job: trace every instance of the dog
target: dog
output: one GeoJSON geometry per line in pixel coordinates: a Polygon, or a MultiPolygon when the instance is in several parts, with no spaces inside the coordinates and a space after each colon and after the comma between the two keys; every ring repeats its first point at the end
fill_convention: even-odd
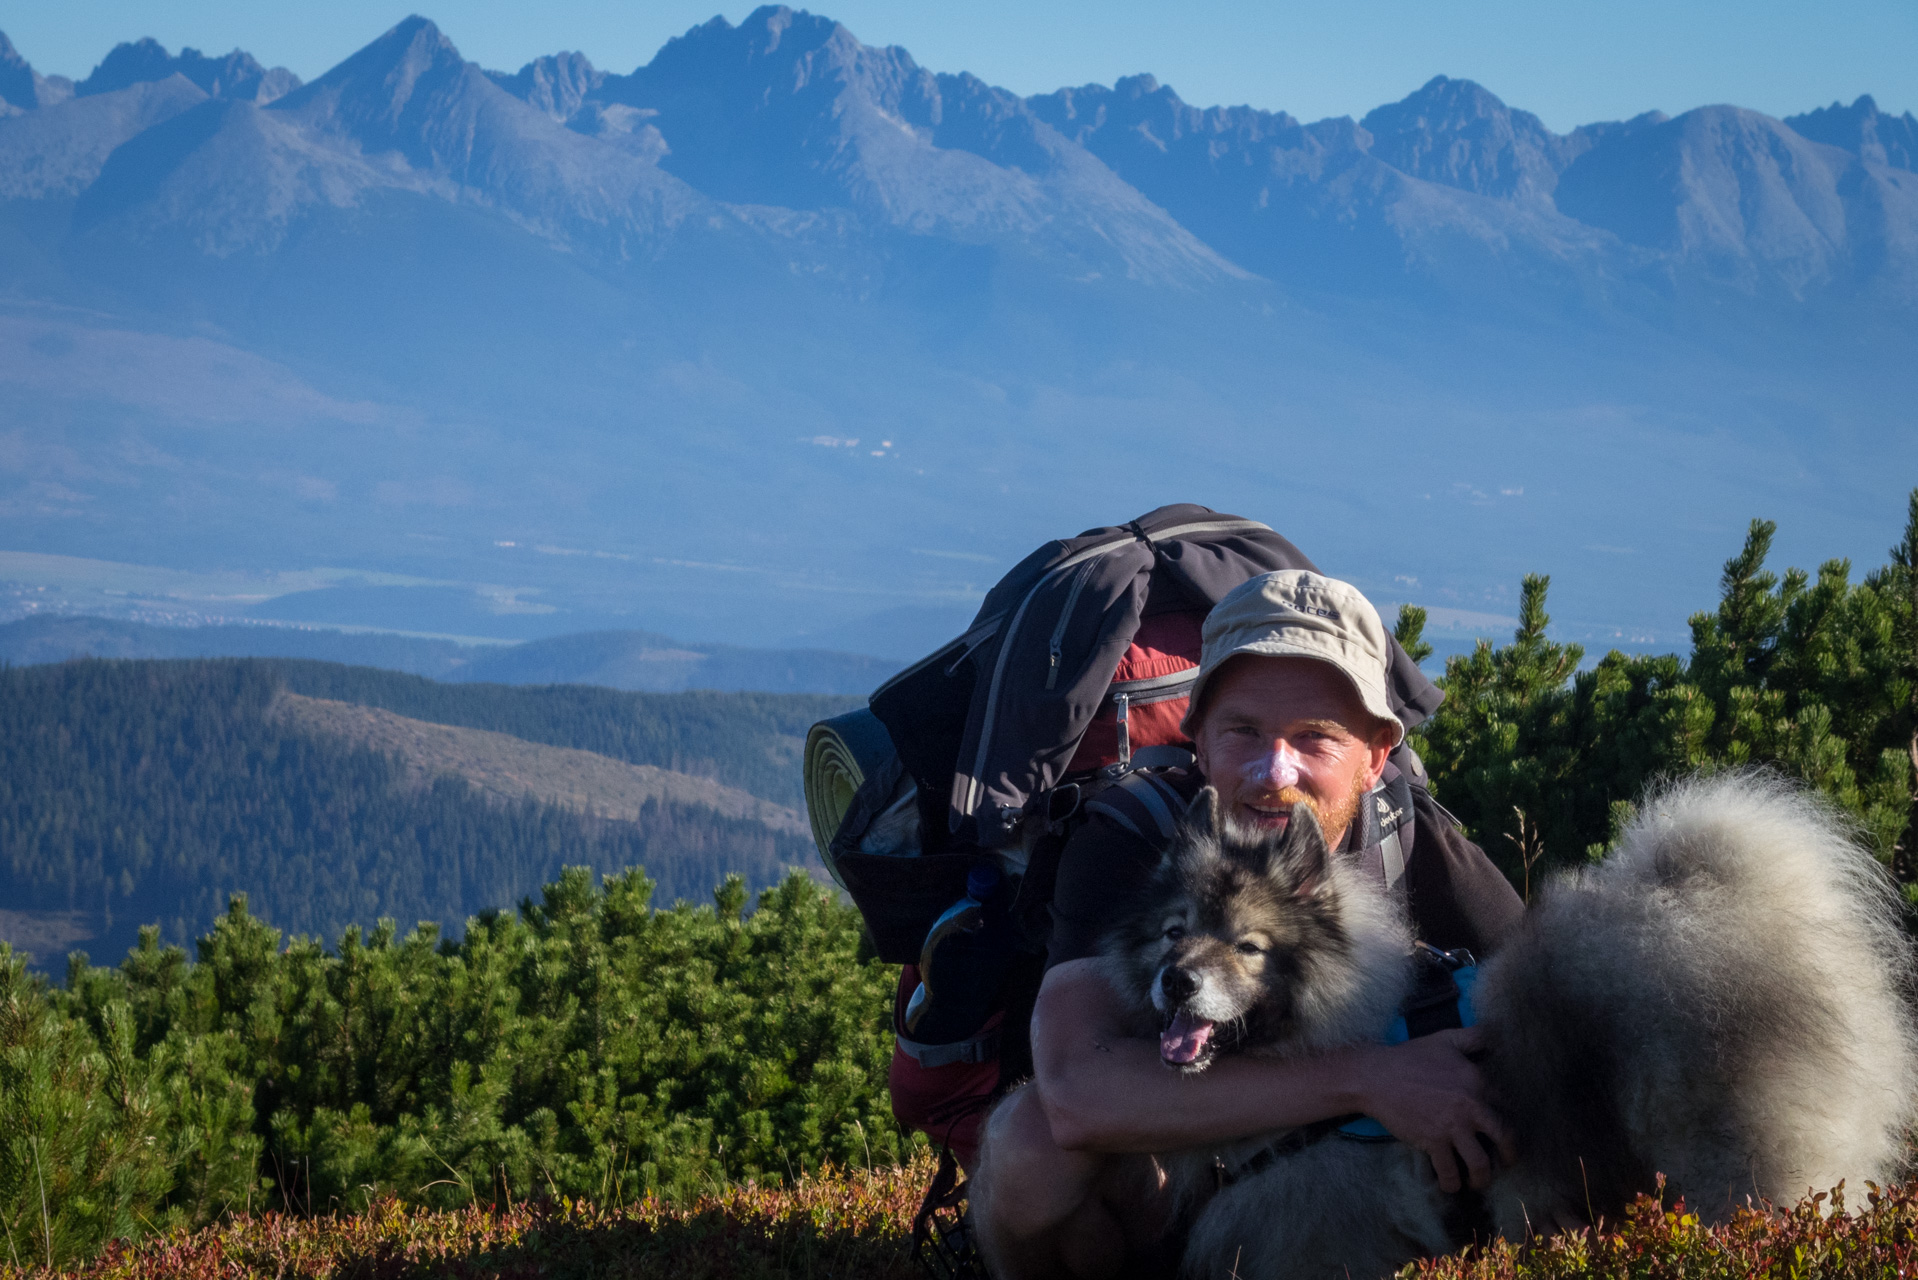
{"type": "MultiPolygon", "coordinates": [[[[1911,1017],[1913,962],[1890,881],[1830,805],[1781,780],[1756,773],[1721,773],[1650,792],[1604,862],[1554,879],[1477,977],[1474,993],[1488,1095],[1518,1135],[1520,1161],[1496,1176],[1481,1207],[1442,1192],[1426,1157],[1396,1140],[1356,1140],[1328,1124],[1160,1158],[1192,1210],[1184,1274],[1260,1278],[1379,1276],[1458,1246],[1462,1207],[1510,1240],[1565,1219],[1614,1218],[1659,1176],[1709,1222],[1752,1200],[1791,1204],[1813,1189],[1893,1180],[1902,1170],[1918,1092],[1918,1042],[1911,1017]]],[[[1283,832],[1243,831],[1221,820],[1216,793],[1202,791],[1136,910],[1107,936],[1100,961],[1169,1069],[1195,1074],[1225,1053],[1299,1056],[1378,1040],[1414,986],[1416,952],[1403,905],[1353,862],[1330,853],[1313,813],[1298,805],[1283,832]]]]}

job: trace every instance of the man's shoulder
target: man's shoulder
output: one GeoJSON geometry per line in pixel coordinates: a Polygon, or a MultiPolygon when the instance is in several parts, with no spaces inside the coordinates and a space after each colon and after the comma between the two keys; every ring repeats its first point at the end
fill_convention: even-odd
{"type": "Polygon", "coordinates": [[[1424,782],[1408,778],[1405,786],[1412,795],[1412,808],[1420,821],[1436,821],[1463,839],[1465,825],[1452,811],[1438,803],[1438,798],[1424,782]]]}
{"type": "Polygon", "coordinates": [[[1049,950],[1050,965],[1093,955],[1099,940],[1150,877],[1177,830],[1177,822],[1202,784],[1190,770],[1167,769],[1136,772],[1095,792],[1081,807],[1082,821],[1061,852],[1050,902],[1052,926],[1049,950]]]}
{"type": "Polygon", "coordinates": [[[1414,820],[1414,850],[1406,865],[1410,904],[1422,939],[1442,948],[1465,947],[1484,956],[1505,938],[1523,913],[1523,901],[1481,847],[1470,838],[1462,825],[1425,787],[1413,786],[1412,793],[1414,820]]]}
{"type": "Polygon", "coordinates": [[[1424,830],[1432,831],[1440,838],[1471,844],[1462,822],[1434,797],[1426,786],[1407,780],[1415,821],[1424,830]]]}

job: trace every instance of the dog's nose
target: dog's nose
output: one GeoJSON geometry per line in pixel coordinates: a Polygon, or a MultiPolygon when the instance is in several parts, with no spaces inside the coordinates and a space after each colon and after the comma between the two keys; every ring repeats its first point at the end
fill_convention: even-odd
{"type": "Polygon", "coordinates": [[[1162,971],[1160,982],[1162,993],[1169,1002],[1180,1002],[1188,998],[1198,990],[1199,982],[1195,975],[1188,969],[1177,966],[1169,966],[1162,971]]]}

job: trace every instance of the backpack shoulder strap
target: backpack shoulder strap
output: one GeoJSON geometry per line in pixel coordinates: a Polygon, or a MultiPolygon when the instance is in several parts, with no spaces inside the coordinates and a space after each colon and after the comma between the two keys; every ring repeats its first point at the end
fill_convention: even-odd
{"type": "Polygon", "coordinates": [[[1408,859],[1412,856],[1415,836],[1412,784],[1396,764],[1388,763],[1379,781],[1367,795],[1348,835],[1346,849],[1361,853],[1382,877],[1384,886],[1390,891],[1403,879],[1408,859]]]}
{"type": "Polygon", "coordinates": [[[1193,776],[1188,770],[1135,770],[1084,803],[1084,812],[1104,817],[1143,840],[1156,849],[1162,849],[1170,844],[1192,798],[1187,793],[1193,776]]]}
{"type": "Polygon", "coordinates": [[[1382,778],[1380,787],[1374,797],[1374,807],[1380,830],[1380,842],[1385,883],[1388,890],[1394,887],[1403,876],[1415,836],[1413,800],[1410,783],[1394,768],[1391,778],[1382,778]]]}

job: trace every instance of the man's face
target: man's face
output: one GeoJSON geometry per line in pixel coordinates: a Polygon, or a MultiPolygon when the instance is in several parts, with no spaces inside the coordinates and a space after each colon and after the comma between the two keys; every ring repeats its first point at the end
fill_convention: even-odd
{"type": "Polygon", "coordinates": [[[1373,719],[1348,680],[1331,665],[1306,658],[1241,655],[1228,661],[1210,680],[1206,707],[1195,735],[1197,761],[1208,782],[1218,790],[1223,815],[1242,826],[1283,829],[1296,802],[1311,803],[1330,846],[1337,848],[1365,792],[1377,782],[1390,751],[1394,731],[1373,719]]]}

